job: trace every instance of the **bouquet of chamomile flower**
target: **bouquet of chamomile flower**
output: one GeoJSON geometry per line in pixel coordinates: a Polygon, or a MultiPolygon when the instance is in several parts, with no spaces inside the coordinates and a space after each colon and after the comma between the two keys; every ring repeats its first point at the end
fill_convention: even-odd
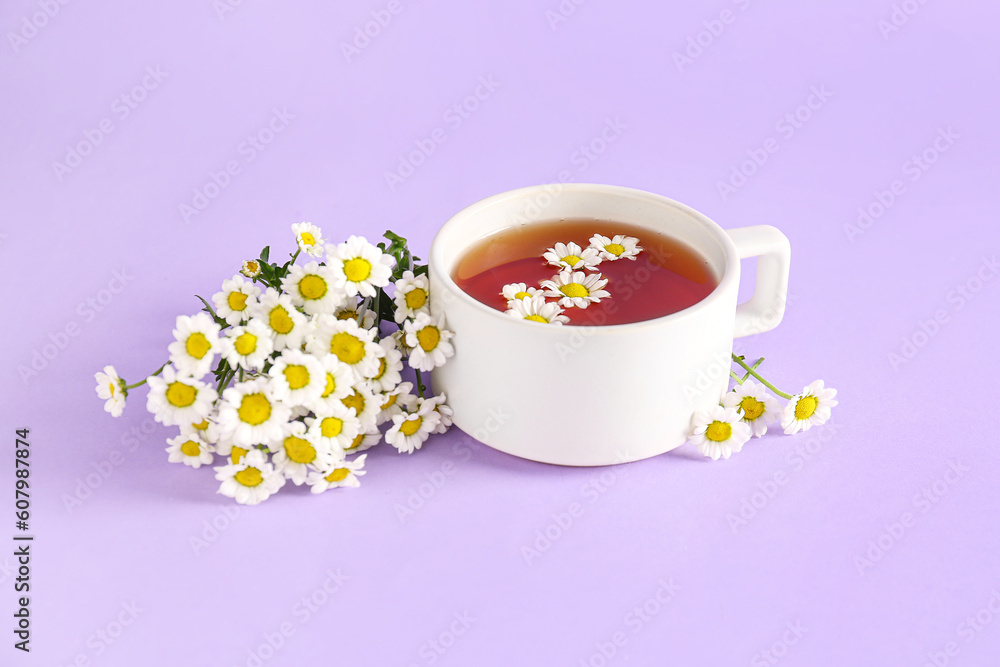
{"type": "Polygon", "coordinates": [[[428,395],[421,373],[443,364],[455,353],[442,318],[431,316],[427,267],[409,252],[405,239],[389,231],[377,246],[356,235],[337,245],[326,243],[318,226],[305,222],[291,225],[298,247],[284,264],[271,263],[267,246],[208,300],[202,298],[203,312],[177,318],[167,363],[142,381],[129,386],[110,365],[95,375],[98,397],[106,399],[105,410],[117,417],[122,413],[129,390],[148,384],[147,408],[163,425],[179,427],[179,434],[167,440],[169,461],[197,468],[223,460],[215,469],[220,493],[248,506],[262,502],[289,482],[309,485],[313,494],[337,487],[356,487],[365,471],[365,452],[384,438],[379,426],[392,422],[384,434],[385,441],[404,454],[418,450],[432,433],[444,433],[452,422],[445,395],[428,395]],[[415,371],[416,389],[402,378],[404,360],[415,371]],[[395,287],[391,297],[385,290],[391,283],[395,287]]]}

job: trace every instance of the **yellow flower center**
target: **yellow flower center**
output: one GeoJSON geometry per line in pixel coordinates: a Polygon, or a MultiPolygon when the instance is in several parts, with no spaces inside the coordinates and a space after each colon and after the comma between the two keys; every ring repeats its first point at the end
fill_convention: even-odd
{"type": "Polygon", "coordinates": [[[179,382],[173,382],[168,387],[166,391],[166,397],[169,403],[176,407],[186,407],[192,405],[195,401],[197,394],[197,390],[189,385],[179,382]]]}
{"type": "Polygon", "coordinates": [[[348,451],[355,449],[360,446],[366,434],[364,433],[359,433],[359,435],[355,437],[350,445],[344,449],[348,451]]]}
{"type": "Polygon", "coordinates": [[[343,420],[336,417],[327,417],[322,420],[321,425],[321,433],[323,437],[330,438],[338,437],[343,429],[343,420]]]}
{"type": "Polygon", "coordinates": [[[343,310],[336,315],[337,319],[342,321],[344,320],[353,319],[357,317],[357,312],[353,310],[343,310]]]}
{"type": "Polygon", "coordinates": [[[382,378],[385,373],[387,369],[387,364],[384,357],[379,359],[379,367],[377,375],[372,378],[377,380],[382,378]]]}
{"type": "Polygon", "coordinates": [[[114,383],[109,382],[108,387],[109,387],[109,391],[111,396],[114,396],[115,392],[115,387],[114,383]]]}
{"type": "Polygon", "coordinates": [[[270,403],[265,395],[261,393],[243,395],[243,397],[238,412],[240,420],[248,424],[255,426],[266,422],[271,416],[272,408],[270,403]]]}
{"type": "Polygon", "coordinates": [[[338,468],[331,473],[325,477],[325,480],[332,483],[339,482],[346,478],[350,474],[350,470],[346,468],[338,468]]]}
{"type": "Polygon", "coordinates": [[[566,256],[562,258],[562,261],[567,264],[571,267],[575,266],[577,263],[581,261],[580,257],[571,254],[566,256]]]}
{"type": "Polygon", "coordinates": [[[316,450],[309,442],[301,438],[294,436],[289,436],[284,441],[284,446],[286,454],[290,460],[296,463],[311,463],[316,457],[316,450]]]}
{"type": "Polygon", "coordinates": [[[533,314],[525,317],[524,319],[536,322],[544,323],[548,323],[548,320],[539,315],[533,314]]]}
{"type": "Polygon", "coordinates": [[[416,288],[405,294],[405,303],[409,309],[414,310],[421,308],[427,303],[427,292],[420,288],[416,288]]]}
{"type": "Polygon", "coordinates": [[[193,440],[189,440],[182,444],[180,448],[183,454],[189,457],[199,456],[201,450],[199,444],[193,440]]]}
{"type": "Polygon", "coordinates": [[[308,232],[303,232],[299,234],[301,240],[304,245],[310,245],[310,246],[315,244],[315,239],[313,235],[308,232]]]}
{"type": "Polygon", "coordinates": [[[237,446],[233,446],[232,449],[230,458],[232,463],[235,464],[239,462],[248,452],[248,450],[237,446]]]}
{"type": "Polygon", "coordinates": [[[236,473],[234,477],[237,482],[246,487],[255,487],[263,482],[263,477],[260,471],[257,468],[249,467],[236,473]]]}
{"type": "Polygon", "coordinates": [[[270,311],[269,318],[269,325],[276,333],[284,335],[290,333],[294,327],[294,323],[286,310],[283,306],[277,306],[270,311]]]}
{"type": "Polygon", "coordinates": [[[197,332],[190,335],[186,342],[185,347],[188,354],[197,359],[202,359],[210,349],[211,345],[203,333],[197,332]]]}
{"type": "Polygon", "coordinates": [[[403,421],[400,427],[400,431],[407,437],[414,435],[420,428],[422,424],[422,419],[419,415],[415,417],[417,418],[410,420],[403,421]]]}
{"type": "Polygon", "coordinates": [[[517,292],[514,296],[515,299],[526,299],[531,297],[531,296],[528,292],[524,291],[519,291],[521,292],[517,292]]]}
{"type": "Polygon", "coordinates": [[[730,424],[726,422],[714,421],[708,427],[705,434],[708,439],[717,442],[723,442],[729,439],[732,433],[732,428],[730,424]]]}
{"type": "Polygon", "coordinates": [[[391,407],[396,404],[398,397],[397,393],[389,396],[389,398],[385,401],[381,407],[381,410],[385,410],[391,407]]]}
{"type": "Polygon", "coordinates": [[[440,332],[435,326],[426,326],[417,332],[417,337],[420,347],[426,352],[432,351],[437,347],[440,340],[440,332]]]}
{"type": "Polygon", "coordinates": [[[298,284],[299,293],[304,299],[311,300],[321,299],[327,293],[328,289],[326,281],[320,276],[314,274],[310,274],[303,277],[298,284]]]}
{"type": "Polygon", "coordinates": [[[763,402],[759,401],[752,397],[748,396],[742,399],[739,406],[744,412],[744,419],[751,421],[755,420],[761,416],[765,410],[765,406],[763,402]]]}
{"type": "Polygon", "coordinates": [[[251,354],[256,350],[257,344],[257,336],[248,332],[246,332],[237,337],[234,346],[237,353],[242,356],[246,356],[251,354]]]}
{"type": "Polygon", "coordinates": [[[358,282],[366,280],[370,276],[372,267],[370,262],[362,258],[353,258],[344,262],[344,272],[347,279],[352,282],[358,282]]]}
{"type": "Polygon", "coordinates": [[[343,362],[352,365],[359,363],[365,356],[365,349],[364,342],[354,335],[344,332],[340,332],[333,335],[331,339],[330,352],[335,355],[343,362]]]}
{"type": "Polygon", "coordinates": [[[813,396],[804,396],[797,401],[795,409],[795,417],[799,420],[805,420],[812,416],[815,412],[818,406],[818,399],[813,396]]]}
{"type": "Polygon", "coordinates": [[[259,266],[258,262],[254,261],[247,261],[245,271],[253,276],[259,272],[259,266]]]}
{"type": "Polygon", "coordinates": [[[295,390],[300,389],[310,383],[310,375],[308,369],[302,365],[290,365],[285,368],[283,372],[290,389],[295,390]]]}
{"type": "Polygon", "coordinates": [[[356,415],[360,416],[365,408],[365,398],[355,389],[352,394],[342,399],[342,403],[349,408],[354,408],[356,415]]]}
{"type": "Polygon", "coordinates": [[[589,291],[583,284],[573,282],[559,287],[559,290],[565,295],[572,298],[577,297],[585,297],[589,296],[589,291]]]}
{"type": "Polygon", "coordinates": [[[247,295],[241,292],[231,292],[227,298],[227,303],[230,309],[234,311],[243,311],[246,307],[247,295]]]}
{"type": "Polygon", "coordinates": [[[192,428],[197,430],[204,431],[208,429],[209,423],[204,418],[201,422],[192,424],[192,428]]]}
{"type": "Polygon", "coordinates": [[[603,247],[605,251],[619,258],[625,249],[622,245],[615,243],[611,243],[603,247]]]}
{"type": "Polygon", "coordinates": [[[324,393],[322,394],[322,398],[326,398],[332,394],[336,388],[336,383],[333,374],[327,373],[326,376],[326,383],[324,393]]]}

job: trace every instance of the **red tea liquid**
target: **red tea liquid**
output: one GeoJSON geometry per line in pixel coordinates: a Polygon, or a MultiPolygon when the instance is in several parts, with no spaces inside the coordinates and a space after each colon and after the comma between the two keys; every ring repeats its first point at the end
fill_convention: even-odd
{"type": "Polygon", "coordinates": [[[500,293],[504,285],[522,282],[537,288],[542,280],[549,280],[559,273],[559,268],[549,265],[541,256],[556,244],[574,242],[582,248],[589,246],[591,237],[595,234],[611,237],[622,234],[637,238],[643,250],[635,259],[604,260],[595,268],[609,281],[603,289],[611,293],[611,297],[588,305],[587,309],[573,308],[564,309],[572,325],[609,325],[643,321],[674,313],[696,304],[713,291],[718,282],[706,260],[684,244],[668,236],[620,222],[585,220],[571,220],[506,229],[481,240],[461,258],[453,273],[453,278],[461,289],[482,303],[501,311],[506,311],[506,301],[500,293]]]}

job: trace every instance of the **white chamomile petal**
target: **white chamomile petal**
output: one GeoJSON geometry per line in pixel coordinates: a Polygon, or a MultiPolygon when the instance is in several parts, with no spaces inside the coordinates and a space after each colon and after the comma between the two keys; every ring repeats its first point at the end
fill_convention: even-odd
{"type": "Polygon", "coordinates": [[[193,434],[182,434],[168,440],[166,449],[169,462],[183,464],[194,468],[213,463],[213,447],[193,434]]]}
{"type": "Polygon", "coordinates": [[[546,302],[544,296],[537,295],[524,299],[517,299],[508,302],[508,310],[504,313],[513,318],[548,324],[562,325],[570,322],[569,317],[563,314],[563,309],[558,303],[546,302]]]}
{"type": "Polygon", "coordinates": [[[302,308],[308,315],[328,313],[332,314],[340,307],[346,303],[346,296],[344,292],[336,287],[334,270],[313,261],[304,266],[294,265],[290,267],[289,272],[281,281],[282,291],[289,295],[293,304],[302,308]]]}
{"type": "Polygon", "coordinates": [[[394,339],[387,337],[376,342],[382,353],[378,355],[378,369],[372,377],[366,379],[366,384],[371,391],[376,394],[389,391],[398,385],[401,381],[401,371],[403,370],[402,353],[398,348],[394,339]]]}
{"type": "Polygon", "coordinates": [[[823,380],[816,380],[790,399],[783,410],[781,417],[781,425],[785,434],[794,434],[800,431],[807,431],[813,426],[819,426],[828,421],[831,415],[831,409],[837,405],[838,401],[834,400],[837,390],[830,388],[825,388],[823,380]]]}
{"type": "Polygon", "coordinates": [[[95,389],[99,398],[105,400],[104,409],[114,417],[120,416],[125,406],[126,398],[125,382],[121,379],[113,366],[107,364],[101,372],[97,372],[94,376],[96,383],[95,389]]]}
{"type": "Polygon", "coordinates": [[[300,250],[314,257],[319,257],[323,255],[325,242],[323,238],[321,229],[317,226],[309,222],[293,223],[291,228],[296,240],[296,242],[300,250]]]}
{"type": "Polygon", "coordinates": [[[271,388],[275,399],[283,402],[290,406],[307,406],[322,396],[327,382],[327,374],[321,362],[314,356],[298,350],[286,349],[274,362],[268,373],[271,379],[271,388]]]}
{"type": "Polygon", "coordinates": [[[598,250],[590,247],[584,248],[572,242],[567,244],[561,243],[556,243],[553,248],[549,248],[542,257],[551,265],[563,269],[577,270],[592,269],[599,265],[601,261],[598,250]]]}
{"type": "Polygon", "coordinates": [[[722,405],[727,408],[732,408],[742,411],[742,420],[750,426],[753,437],[760,437],[766,434],[768,425],[778,420],[781,414],[781,408],[776,398],[768,392],[764,386],[748,379],[741,385],[737,385],[734,390],[726,393],[722,400],[722,405]]]}
{"type": "Polygon", "coordinates": [[[172,366],[165,366],[161,375],[148,378],[147,410],[153,414],[155,420],[167,426],[198,422],[208,417],[218,396],[215,389],[198,379],[188,375],[179,374],[172,366]]]}
{"type": "Polygon", "coordinates": [[[424,312],[429,313],[429,282],[426,275],[415,276],[412,271],[407,270],[400,279],[395,282],[394,300],[395,304],[395,321],[400,324],[407,319],[412,319],[417,313],[424,312]]]}
{"type": "Polygon", "coordinates": [[[637,238],[624,235],[616,235],[611,238],[599,234],[595,234],[590,240],[590,247],[599,253],[602,260],[613,261],[620,259],[627,259],[635,261],[636,256],[644,249],[637,244],[639,242],[637,238]]]}
{"type": "Polygon", "coordinates": [[[249,318],[261,292],[260,288],[251,282],[244,279],[242,275],[237,274],[231,279],[223,282],[222,291],[215,293],[212,298],[217,315],[225,320],[230,325],[237,325],[249,318]]]}
{"type": "Polygon", "coordinates": [[[313,469],[324,469],[333,458],[330,447],[317,442],[312,433],[308,431],[306,424],[300,421],[287,423],[283,438],[268,445],[272,455],[271,461],[275,468],[296,485],[300,485],[304,483],[309,472],[313,469]]]}
{"type": "Polygon", "coordinates": [[[352,393],[355,380],[353,371],[345,364],[334,355],[328,354],[319,358],[324,372],[323,392],[308,406],[314,413],[326,408],[335,403],[341,404],[341,400],[352,393]]]}
{"type": "Polygon", "coordinates": [[[283,430],[291,415],[290,406],[274,398],[271,383],[264,377],[240,383],[223,391],[218,419],[222,437],[231,439],[232,443],[241,447],[278,440],[282,436],[283,430]]]}
{"type": "Polygon", "coordinates": [[[742,414],[738,409],[715,406],[707,411],[699,411],[693,416],[692,431],[688,441],[695,445],[702,454],[716,461],[721,457],[727,459],[734,453],[738,453],[751,435],[751,427],[742,421],[742,414]]]}
{"type": "Polygon", "coordinates": [[[238,504],[251,505],[259,504],[278,491],[285,483],[285,476],[276,471],[263,452],[257,448],[245,453],[239,463],[216,467],[216,477],[221,483],[218,493],[236,500],[238,504]]]}
{"type": "Polygon", "coordinates": [[[346,487],[360,487],[359,477],[367,474],[363,468],[367,454],[363,454],[350,461],[343,458],[330,462],[326,467],[310,473],[308,480],[312,493],[321,493],[331,488],[346,487]]]}
{"type": "Polygon", "coordinates": [[[193,316],[178,316],[173,334],[175,339],[168,347],[170,362],[177,368],[178,372],[200,378],[207,374],[212,367],[215,356],[219,351],[219,332],[221,327],[206,313],[199,313],[193,316]]]}
{"type": "Polygon", "coordinates": [[[443,392],[442,394],[425,399],[417,399],[420,411],[427,404],[438,414],[439,422],[434,432],[440,434],[445,433],[453,423],[453,410],[446,403],[446,396],[443,392]]]}
{"type": "Polygon", "coordinates": [[[232,368],[242,368],[246,370],[261,369],[274,350],[274,340],[272,332],[259,317],[255,317],[244,325],[240,326],[235,326],[227,330],[225,335],[220,341],[220,351],[222,358],[226,360],[232,368]]]}
{"type": "Polygon", "coordinates": [[[219,441],[220,432],[217,424],[211,416],[210,416],[199,421],[179,424],[182,435],[192,435],[196,436],[206,443],[213,445],[219,441]]]}
{"type": "Polygon", "coordinates": [[[375,446],[380,442],[382,435],[378,428],[373,426],[366,430],[362,430],[351,442],[344,450],[346,454],[353,454],[367,450],[375,446]]]}
{"type": "Polygon", "coordinates": [[[307,318],[296,309],[289,295],[283,294],[272,288],[268,288],[260,297],[253,316],[260,320],[267,328],[273,340],[273,347],[276,352],[288,348],[299,349],[308,331],[307,318]]]}
{"type": "Polygon", "coordinates": [[[600,273],[588,274],[577,271],[562,271],[551,280],[542,281],[540,286],[546,289],[545,296],[559,299],[557,304],[564,308],[576,307],[581,308],[587,308],[590,303],[596,303],[605,298],[610,298],[611,294],[603,289],[608,282],[600,273]]]}
{"type": "Polygon", "coordinates": [[[384,254],[380,249],[368,242],[365,238],[351,235],[347,241],[336,246],[327,246],[327,263],[332,269],[338,287],[346,292],[348,296],[360,295],[371,297],[376,297],[376,288],[383,287],[389,284],[395,259],[390,255],[384,254]]]}
{"type": "Polygon", "coordinates": [[[429,371],[444,364],[446,360],[454,355],[454,348],[450,341],[454,334],[444,328],[444,316],[436,318],[427,313],[421,313],[413,320],[409,320],[404,323],[405,339],[406,345],[410,349],[408,361],[409,365],[416,370],[429,371]]]}

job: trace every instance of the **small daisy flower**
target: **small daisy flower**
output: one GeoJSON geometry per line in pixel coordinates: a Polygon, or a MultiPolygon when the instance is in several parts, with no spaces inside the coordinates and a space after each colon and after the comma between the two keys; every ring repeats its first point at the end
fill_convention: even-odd
{"type": "Polygon", "coordinates": [[[401,372],[403,368],[402,353],[398,349],[394,340],[387,337],[376,342],[382,352],[378,359],[378,370],[372,377],[366,379],[366,384],[372,392],[377,394],[389,391],[398,385],[401,381],[401,372]]]}
{"type": "Polygon", "coordinates": [[[311,493],[321,493],[331,488],[342,487],[360,487],[359,477],[367,474],[363,467],[367,455],[363,454],[352,460],[340,459],[329,464],[321,470],[309,474],[308,483],[311,487],[311,493]]]}
{"type": "Polygon", "coordinates": [[[245,260],[242,265],[240,273],[246,277],[252,279],[260,275],[261,271],[259,260],[245,260]]]}
{"type": "Polygon", "coordinates": [[[354,412],[342,405],[338,405],[329,409],[316,413],[314,417],[305,419],[305,425],[308,429],[309,440],[336,456],[345,450],[353,441],[362,430],[362,424],[354,412]]]}
{"type": "Polygon", "coordinates": [[[338,288],[344,290],[350,296],[360,295],[372,297],[376,297],[376,288],[389,285],[395,260],[391,255],[384,254],[380,249],[368,242],[365,238],[351,235],[347,241],[336,246],[327,246],[327,263],[332,269],[338,288]]]}
{"type": "Polygon", "coordinates": [[[200,439],[197,435],[189,434],[182,434],[167,440],[168,461],[172,463],[181,463],[194,468],[213,463],[213,447],[200,439]]]}
{"type": "Polygon", "coordinates": [[[375,334],[374,330],[362,328],[354,319],[338,320],[332,316],[323,315],[315,320],[316,327],[313,335],[307,343],[307,350],[318,357],[333,354],[351,369],[356,379],[360,381],[377,373],[379,368],[378,355],[382,350],[373,340],[375,334]]]}
{"type": "Polygon", "coordinates": [[[536,295],[542,295],[542,290],[534,287],[530,287],[523,283],[514,283],[503,286],[501,294],[507,301],[507,309],[512,308],[515,301],[525,299],[529,299],[536,295]]]}
{"type": "Polygon", "coordinates": [[[352,389],[352,393],[340,400],[343,406],[354,410],[354,414],[357,416],[363,428],[367,428],[376,424],[377,416],[380,411],[380,404],[379,397],[372,393],[362,384],[357,384],[352,389]]]}
{"type": "Polygon", "coordinates": [[[342,399],[351,394],[355,380],[353,371],[334,355],[328,354],[320,358],[320,363],[324,371],[325,376],[323,390],[319,397],[313,401],[309,407],[314,413],[322,410],[334,403],[340,403],[342,399]]]}
{"type": "Polygon", "coordinates": [[[763,385],[756,383],[752,380],[747,380],[741,385],[737,385],[734,390],[726,393],[722,400],[722,405],[727,408],[734,408],[740,410],[743,415],[743,421],[750,426],[754,437],[760,437],[766,434],[768,425],[776,421],[780,417],[781,409],[777,399],[769,393],[763,385]]]}
{"type": "Polygon", "coordinates": [[[219,442],[215,446],[215,453],[229,458],[230,462],[235,464],[242,460],[246,453],[259,445],[250,445],[243,447],[233,444],[232,440],[227,438],[220,438],[219,442]]]}
{"type": "Polygon", "coordinates": [[[380,425],[392,419],[392,417],[405,411],[408,412],[412,411],[416,404],[417,397],[412,394],[413,384],[409,382],[402,382],[389,391],[382,393],[376,398],[381,401],[380,410],[377,416],[376,424],[380,425]]]}
{"type": "Polygon", "coordinates": [[[290,296],[279,292],[272,288],[267,288],[266,292],[259,297],[254,316],[266,325],[273,339],[273,347],[276,352],[288,348],[299,349],[308,330],[306,317],[295,308],[290,296]]]}
{"type": "Polygon", "coordinates": [[[381,439],[381,433],[377,427],[372,427],[367,430],[360,432],[344,450],[346,454],[352,454],[364,451],[373,447],[379,443],[381,439]]]}
{"type": "Polygon", "coordinates": [[[831,409],[837,405],[839,401],[833,400],[838,390],[831,388],[825,388],[823,380],[816,380],[790,399],[783,411],[781,417],[781,424],[785,434],[794,434],[800,431],[805,431],[814,426],[819,426],[829,420],[831,413],[831,409]]]}
{"type": "Polygon", "coordinates": [[[307,425],[300,421],[294,421],[289,423],[285,430],[285,435],[281,440],[270,444],[269,449],[273,452],[271,461],[275,468],[296,485],[302,485],[311,469],[324,469],[333,458],[328,447],[316,445],[311,433],[307,431],[307,425]]]}
{"type": "Polygon", "coordinates": [[[429,313],[429,282],[426,275],[415,276],[412,271],[407,270],[400,279],[395,282],[394,302],[396,307],[395,320],[400,325],[405,319],[412,319],[417,313],[424,312],[429,313]]]}
{"type": "Polygon", "coordinates": [[[343,320],[352,319],[356,321],[360,321],[360,327],[367,329],[373,329],[376,319],[376,314],[373,308],[372,299],[364,298],[361,304],[356,304],[343,307],[335,311],[334,316],[339,320],[343,320]],[[362,308],[362,304],[364,307],[364,316],[360,315],[362,308]]]}
{"type": "Polygon", "coordinates": [[[622,235],[616,235],[612,238],[607,237],[596,233],[590,240],[590,248],[595,249],[603,260],[607,260],[612,261],[620,259],[628,259],[634,261],[636,257],[643,249],[638,243],[638,239],[633,237],[622,235]]]}
{"type": "Polygon", "coordinates": [[[542,323],[560,325],[568,323],[570,318],[563,314],[563,309],[556,303],[547,302],[543,296],[539,295],[524,299],[519,299],[508,302],[509,309],[504,313],[513,318],[542,323]]]}
{"type": "Polygon", "coordinates": [[[611,294],[603,289],[608,281],[599,273],[591,274],[575,271],[562,271],[551,280],[541,281],[541,287],[546,289],[545,296],[558,298],[558,304],[564,308],[574,307],[585,308],[591,303],[596,303],[605,298],[610,298],[611,294]]]}
{"type": "Polygon", "coordinates": [[[251,282],[244,279],[242,275],[237,274],[230,280],[223,281],[222,290],[211,297],[215,305],[217,315],[225,320],[230,325],[237,325],[248,319],[261,292],[260,288],[251,282]]]}
{"type": "Polygon", "coordinates": [[[274,342],[272,332],[264,322],[257,317],[242,326],[235,326],[227,330],[225,335],[220,341],[220,353],[233,369],[238,367],[248,370],[262,368],[273,351],[274,342]]]}
{"type": "Polygon", "coordinates": [[[571,242],[567,244],[557,243],[542,256],[550,265],[564,269],[576,270],[593,269],[600,264],[601,260],[598,249],[590,247],[583,249],[576,243],[571,242]]]}
{"type": "Polygon", "coordinates": [[[261,450],[253,449],[245,454],[239,463],[216,467],[216,477],[221,483],[218,493],[235,499],[237,503],[245,505],[256,505],[265,500],[280,489],[285,483],[285,478],[281,473],[276,471],[261,450]]]}
{"type": "Polygon", "coordinates": [[[231,439],[233,444],[243,447],[261,442],[266,443],[280,439],[291,415],[289,405],[274,398],[272,386],[264,377],[249,381],[239,383],[223,392],[218,419],[223,438],[231,439]]]}
{"type": "Polygon", "coordinates": [[[219,441],[219,429],[217,424],[211,418],[205,418],[200,421],[180,424],[181,435],[196,436],[206,443],[213,445],[219,441]]]}
{"type": "Polygon", "coordinates": [[[437,412],[439,418],[439,422],[433,433],[444,434],[453,423],[453,412],[449,405],[445,405],[446,395],[442,394],[425,399],[417,399],[418,404],[421,408],[425,405],[430,405],[433,410],[437,412]]]}
{"type": "Polygon", "coordinates": [[[114,417],[121,415],[125,405],[126,397],[125,382],[121,379],[113,366],[109,365],[104,367],[103,372],[95,373],[94,377],[97,384],[95,389],[99,398],[105,400],[104,410],[114,417]]]}
{"type": "Polygon", "coordinates": [[[693,429],[689,441],[697,446],[698,451],[716,461],[721,457],[727,459],[734,453],[738,453],[751,436],[751,428],[742,419],[742,413],[734,408],[716,406],[707,411],[700,411],[695,414],[693,420],[693,429]]]}
{"type": "Polygon", "coordinates": [[[214,388],[191,376],[179,374],[172,366],[166,366],[160,377],[151,377],[146,380],[149,390],[147,397],[147,410],[153,414],[155,420],[167,426],[194,423],[208,417],[218,396],[214,388]]]}
{"type": "Polygon", "coordinates": [[[419,313],[414,320],[409,320],[404,323],[405,339],[406,344],[411,350],[408,360],[409,365],[416,370],[429,371],[444,364],[446,360],[454,355],[454,347],[449,341],[454,336],[453,332],[444,329],[444,317],[435,318],[427,313],[419,313]]]}
{"type": "Polygon", "coordinates": [[[218,335],[221,327],[206,313],[199,313],[193,316],[178,316],[173,334],[176,340],[168,346],[170,362],[177,368],[178,372],[200,378],[207,374],[212,367],[215,356],[219,351],[219,340],[218,335]]]}
{"type": "Polygon", "coordinates": [[[440,420],[440,416],[429,403],[425,403],[416,413],[403,413],[396,415],[392,418],[393,424],[385,434],[385,440],[400,452],[410,454],[419,449],[429,436],[437,430],[440,420]]]}
{"type": "Polygon", "coordinates": [[[289,295],[293,304],[303,308],[306,314],[314,314],[333,313],[346,302],[346,296],[342,290],[336,288],[334,273],[329,267],[321,266],[316,262],[310,262],[303,267],[298,265],[292,265],[281,283],[282,291],[289,295]]]}
{"type": "Polygon", "coordinates": [[[268,373],[271,378],[271,388],[275,399],[284,402],[290,406],[307,406],[322,396],[327,383],[327,373],[321,362],[314,356],[298,350],[285,349],[274,362],[268,373]]]}
{"type": "Polygon", "coordinates": [[[323,255],[325,242],[322,236],[322,232],[319,227],[308,222],[294,223],[291,226],[292,231],[295,236],[296,242],[300,250],[314,257],[319,257],[323,255]]]}

